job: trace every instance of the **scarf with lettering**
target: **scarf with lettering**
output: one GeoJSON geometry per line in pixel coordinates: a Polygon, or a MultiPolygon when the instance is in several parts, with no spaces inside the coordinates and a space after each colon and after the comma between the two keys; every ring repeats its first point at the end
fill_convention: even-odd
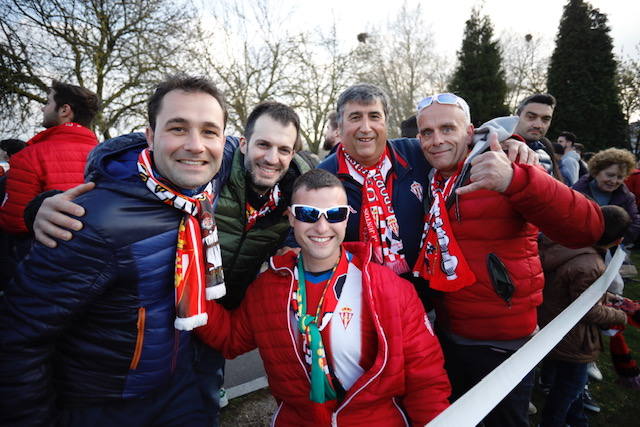
{"type": "Polygon", "coordinates": [[[390,268],[397,274],[402,274],[411,270],[405,259],[405,252],[399,234],[399,225],[392,204],[392,182],[387,185],[382,169],[385,161],[390,162],[388,151],[372,169],[367,169],[351,157],[341,145],[337,151],[337,155],[340,169],[346,170],[357,180],[363,182],[362,187],[359,238],[372,245],[374,261],[390,268]],[[346,166],[351,165],[351,170],[346,166]]]}
{"type": "Polygon", "coordinates": [[[298,327],[303,339],[303,349],[306,362],[311,366],[311,385],[310,400],[320,405],[316,407],[316,416],[320,419],[328,421],[331,413],[336,404],[336,393],[333,385],[322,338],[321,332],[328,324],[338,303],[339,295],[347,277],[347,273],[351,255],[346,251],[342,249],[340,258],[335,267],[330,278],[326,281],[318,304],[315,310],[315,315],[308,314],[307,295],[302,253],[298,257],[298,261],[294,273],[296,279],[292,296],[291,305],[298,321],[298,327]]]}
{"type": "Polygon", "coordinates": [[[138,160],[139,175],[146,184],[147,188],[163,202],[185,213],[179,225],[175,267],[175,295],[176,311],[175,328],[179,330],[191,330],[207,323],[205,300],[217,299],[225,295],[226,291],[223,274],[221,256],[213,210],[212,184],[208,183],[203,192],[192,197],[188,197],[174,190],[154,174],[150,149],[145,149],[140,154],[138,160]]]}
{"type": "Polygon", "coordinates": [[[245,226],[245,231],[249,231],[254,226],[258,219],[267,215],[276,209],[280,200],[281,194],[280,187],[276,184],[269,192],[268,198],[264,205],[259,209],[253,208],[249,202],[246,202],[246,210],[247,222],[245,226]]]}
{"type": "Polygon", "coordinates": [[[454,185],[460,173],[460,168],[454,175],[445,180],[438,170],[431,179],[430,188],[433,201],[429,212],[425,217],[420,250],[413,272],[414,277],[421,277],[429,281],[429,286],[434,289],[446,292],[452,292],[471,285],[476,281],[476,277],[468,265],[454,235],[446,206],[447,199],[451,196],[454,185]]]}

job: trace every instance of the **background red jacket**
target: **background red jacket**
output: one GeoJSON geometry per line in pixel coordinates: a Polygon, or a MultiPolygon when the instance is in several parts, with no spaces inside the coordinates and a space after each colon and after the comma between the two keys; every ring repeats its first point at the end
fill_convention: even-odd
{"type": "Polygon", "coordinates": [[[98,144],[96,136],[91,130],[76,123],[66,123],[45,130],[39,133],[27,142],[27,147],[11,157],[11,170],[7,175],[6,192],[5,199],[0,210],[0,224],[3,229],[11,233],[24,233],[29,232],[24,223],[23,215],[26,205],[41,192],[54,189],[66,190],[84,182],[84,169],[88,153],[98,144]]]}
{"type": "MultiPolygon", "coordinates": [[[[443,364],[441,348],[426,320],[426,315],[412,285],[381,265],[369,263],[370,249],[361,242],[344,244],[345,248],[354,255],[353,263],[363,271],[363,301],[372,312],[378,337],[378,348],[374,364],[352,386],[333,414],[334,425],[387,427],[425,424],[448,406],[450,386],[443,364]]],[[[312,418],[313,410],[309,397],[310,383],[306,364],[301,353],[301,340],[290,305],[293,282],[293,267],[297,259],[295,254],[288,252],[282,256],[270,258],[270,269],[262,274],[249,286],[246,296],[238,309],[228,312],[215,302],[209,302],[209,319],[207,325],[197,329],[201,338],[210,345],[221,350],[228,359],[258,347],[263,360],[271,391],[279,405],[274,417],[275,426],[319,426],[318,422],[312,418]]]]}
{"type": "Polygon", "coordinates": [[[472,340],[512,340],[526,337],[533,333],[537,325],[536,307],[541,304],[544,278],[538,251],[537,239],[539,230],[555,241],[567,247],[578,248],[593,245],[603,233],[603,219],[599,206],[555,179],[536,166],[513,164],[514,173],[511,183],[504,193],[486,190],[479,190],[461,196],[448,210],[453,232],[469,266],[476,276],[476,283],[454,292],[442,293],[442,297],[436,303],[438,322],[442,322],[445,330],[472,340]],[[496,293],[488,272],[487,258],[490,253],[496,254],[508,271],[515,289],[509,303],[496,293]]]}

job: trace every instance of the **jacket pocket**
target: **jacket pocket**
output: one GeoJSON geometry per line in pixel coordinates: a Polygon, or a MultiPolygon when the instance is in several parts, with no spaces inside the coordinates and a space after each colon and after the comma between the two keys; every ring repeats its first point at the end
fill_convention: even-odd
{"type": "Polygon", "coordinates": [[[134,352],[129,368],[131,370],[136,370],[140,359],[143,345],[144,338],[145,324],[145,317],[146,313],[144,307],[138,307],[137,331],[137,335],[135,348],[134,352]]]}
{"type": "Polygon", "coordinates": [[[509,307],[511,306],[511,298],[515,289],[508,271],[503,263],[495,253],[489,253],[487,257],[487,269],[494,289],[498,296],[499,296],[506,302],[509,307]]]}

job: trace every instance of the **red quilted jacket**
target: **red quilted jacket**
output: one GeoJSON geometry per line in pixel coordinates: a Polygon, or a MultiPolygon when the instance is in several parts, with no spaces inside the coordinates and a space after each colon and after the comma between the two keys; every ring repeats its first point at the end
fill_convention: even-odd
{"type": "Polygon", "coordinates": [[[27,147],[11,157],[11,169],[7,176],[6,193],[0,212],[0,223],[3,229],[11,233],[24,233],[28,231],[24,223],[23,215],[26,205],[41,192],[54,189],[66,190],[84,182],[84,169],[88,153],[96,146],[98,142],[95,134],[87,128],[75,123],[67,123],[47,129],[35,135],[31,140],[27,142],[27,147]]]}
{"type": "MultiPolygon", "coordinates": [[[[332,425],[349,426],[405,426],[410,424],[422,426],[447,407],[450,385],[443,367],[443,356],[437,339],[432,333],[421,304],[411,284],[397,277],[391,270],[369,262],[370,250],[362,242],[343,244],[354,256],[354,264],[363,270],[363,286],[364,300],[374,315],[379,346],[374,364],[351,387],[332,415],[332,425]]],[[[306,365],[301,353],[299,334],[290,304],[296,256],[290,252],[270,260],[271,268],[259,276],[250,287],[240,307],[230,313],[214,302],[209,304],[209,320],[207,326],[196,329],[201,338],[215,348],[221,349],[226,358],[231,358],[258,347],[264,363],[271,390],[279,405],[274,417],[274,426],[320,426],[318,420],[313,419],[313,409],[309,399],[310,383],[306,365]]]]}
{"type": "Polygon", "coordinates": [[[525,337],[534,332],[537,324],[536,307],[541,304],[544,278],[537,245],[537,232],[541,231],[551,239],[567,247],[578,248],[592,245],[599,239],[603,231],[603,218],[599,207],[581,194],[554,179],[539,167],[513,164],[514,174],[511,184],[504,193],[485,190],[480,190],[460,196],[458,201],[448,211],[454,234],[469,265],[478,280],[472,285],[455,292],[444,293],[436,305],[438,321],[443,323],[445,329],[463,337],[478,340],[512,340],[525,337]],[[508,271],[515,289],[509,303],[495,292],[488,273],[487,258],[490,253],[496,254],[508,271]]]}

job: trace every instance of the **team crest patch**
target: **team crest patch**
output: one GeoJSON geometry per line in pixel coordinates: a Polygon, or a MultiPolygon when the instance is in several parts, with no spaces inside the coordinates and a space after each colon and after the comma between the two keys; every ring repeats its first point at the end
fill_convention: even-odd
{"type": "Polygon", "coordinates": [[[423,186],[419,183],[415,181],[411,184],[410,189],[410,190],[421,202],[423,199],[423,186]]]}
{"type": "Polygon", "coordinates": [[[342,307],[339,313],[339,315],[345,329],[347,328],[354,314],[352,309],[348,307],[342,307]]]}

